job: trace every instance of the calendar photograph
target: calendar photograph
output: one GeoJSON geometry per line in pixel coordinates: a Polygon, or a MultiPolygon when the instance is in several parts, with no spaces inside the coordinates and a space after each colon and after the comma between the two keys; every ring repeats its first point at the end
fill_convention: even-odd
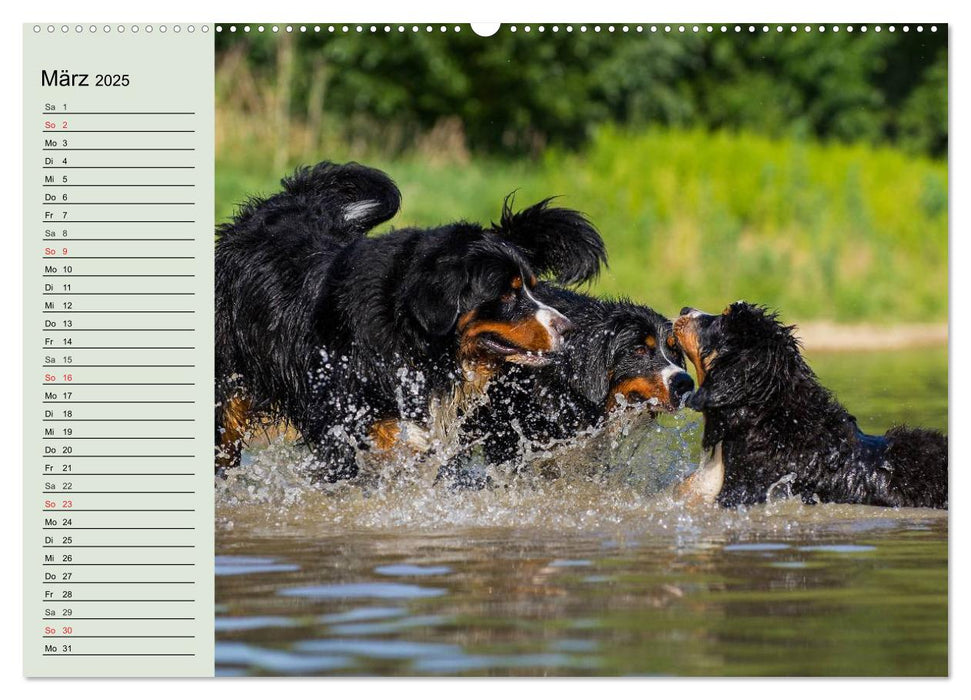
{"type": "Polygon", "coordinates": [[[504,25],[487,37],[470,26],[224,25],[216,31],[215,326],[216,675],[597,676],[939,676],[948,674],[948,45],[945,25],[504,25]]]}

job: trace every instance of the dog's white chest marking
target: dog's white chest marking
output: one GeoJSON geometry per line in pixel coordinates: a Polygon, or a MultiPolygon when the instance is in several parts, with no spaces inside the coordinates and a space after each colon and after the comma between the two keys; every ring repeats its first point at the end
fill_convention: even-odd
{"type": "Polygon", "coordinates": [[[690,504],[714,503],[724,484],[725,469],[721,441],[711,451],[703,450],[702,459],[699,468],[688,476],[675,490],[676,497],[690,504]]]}

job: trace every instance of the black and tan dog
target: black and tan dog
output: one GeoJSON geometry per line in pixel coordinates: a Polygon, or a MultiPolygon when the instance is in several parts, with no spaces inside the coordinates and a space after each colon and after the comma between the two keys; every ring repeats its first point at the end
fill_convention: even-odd
{"type": "Polygon", "coordinates": [[[599,299],[547,283],[539,283],[534,295],[571,319],[573,325],[563,350],[552,362],[542,368],[520,367],[503,375],[488,387],[488,401],[476,409],[463,426],[466,440],[482,442],[487,463],[515,470],[522,466],[523,457],[533,446],[541,448],[602,427],[610,414],[620,407],[635,404],[654,414],[678,410],[685,395],[693,389],[693,381],[685,371],[684,358],[673,335],[671,322],[651,308],[624,300],[599,299]]]}
{"type": "Polygon", "coordinates": [[[854,419],[818,381],[802,356],[791,326],[785,326],[762,307],[738,301],[716,317],[687,307],[673,324],[676,338],[696,370],[699,387],[689,398],[686,405],[704,413],[703,464],[678,489],[688,500],[715,501],[726,507],[765,502],[774,484],[785,484],[791,493],[810,503],[817,501],[947,509],[948,501],[948,461],[946,436],[934,431],[896,427],[879,437],[861,433],[854,419]]]}
{"type": "Polygon", "coordinates": [[[215,256],[217,468],[236,465],[247,426],[254,417],[289,421],[313,448],[319,463],[314,479],[332,481],[356,474],[356,450],[394,442],[400,420],[422,424],[435,397],[474,392],[501,367],[517,364],[536,366],[549,362],[547,353],[558,350],[570,323],[563,314],[534,297],[537,275],[550,275],[567,284],[594,277],[605,258],[602,240],[592,225],[577,211],[550,207],[547,200],[514,214],[507,199],[499,223],[488,227],[462,222],[429,229],[408,228],[369,238],[366,233],[398,212],[400,192],[385,173],[356,164],[321,163],[283,180],[283,192],[246,203],[230,223],[220,226],[215,256]]]}

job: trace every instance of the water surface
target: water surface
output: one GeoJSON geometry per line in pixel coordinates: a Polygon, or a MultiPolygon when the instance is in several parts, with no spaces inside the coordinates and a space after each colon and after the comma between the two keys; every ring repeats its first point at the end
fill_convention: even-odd
{"type": "MultiPolygon", "coordinates": [[[[293,466],[306,457],[300,449],[280,443],[249,455],[240,473],[217,485],[216,672],[225,675],[947,675],[947,514],[936,511],[780,502],[745,510],[686,509],[671,500],[665,487],[695,464],[700,423],[688,413],[646,427],[637,423],[610,437],[622,465],[598,480],[564,457],[560,479],[523,478],[480,492],[443,490],[420,465],[406,466],[367,486],[340,486],[327,492],[305,487],[293,466]]],[[[878,432],[900,422],[947,429],[947,355],[942,350],[810,356],[812,366],[868,431],[878,432]]]]}

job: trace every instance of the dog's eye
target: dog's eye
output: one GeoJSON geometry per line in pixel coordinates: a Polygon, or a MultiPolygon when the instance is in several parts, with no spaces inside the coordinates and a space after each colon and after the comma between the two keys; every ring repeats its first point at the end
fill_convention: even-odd
{"type": "Polygon", "coordinates": [[[647,347],[643,345],[639,345],[634,349],[633,354],[640,356],[646,355],[648,351],[647,347]]]}
{"type": "Polygon", "coordinates": [[[500,301],[504,303],[511,303],[515,301],[516,297],[516,292],[511,291],[504,294],[500,297],[500,301]]]}

